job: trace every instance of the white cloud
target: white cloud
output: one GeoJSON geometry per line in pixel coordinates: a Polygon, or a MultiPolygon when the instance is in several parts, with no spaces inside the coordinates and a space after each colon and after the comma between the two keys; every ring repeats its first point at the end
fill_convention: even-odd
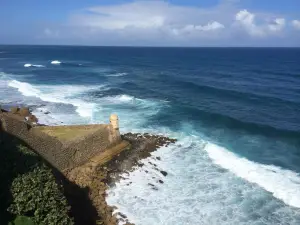
{"type": "MultiPolygon", "coordinates": [[[[289,32],[286,19],[282,16],[266,12],[242,10],[240,8],[241,2],[230,0],[223,0],[217,5],[209,7],[185,6],[172,4],[165,1],[135,1],[122,4],[102,5],[89,8],[74,12],[70,14],[66,22],[62,25],[48,28],[44,30],[44,36],[48,38],[76,39],[81,43],[89,42],[94,44],[121,45],[192,45],[228,45],[228,43],[247,43],[276,38],[280,38],[284,36],[289,32]]],[[[299,21],[293,22],[294,28],[299,27],[299,21]]]]}
{"type": "Polygon", "coordinates": [[[271,31],[280,31],[284,28],[286,23],[284,18],[276,18],[275,20],[271,22],[268,26],[268,29],[271,31]]]}
{"type": "Polygon", "coordinates": [[[286,20],[283,18],[276,18],[272,20],[270,20],[267,18],[261,18],[264,20],[259,25],[256,20],[256,15],[244,9],[245,10],[242,10],[237,13],[235,18],[238,24],[246,30],[251,36],[256,37],[266,37],[275,34],[283,30],[286,24],[286,20]]]}
{"type": "Polygon", "coordinates": [[[264,36],[264,33],[262,29],[255,24],[255,15],[251,13],[246,10],[242,10],[237,13],[235,18],[238,23],[251,35],[254,36],[264,36]]]}
{"type": "Polygon", "coordinates": [[[300,20],[294,20],[290,23],[292,23],[292,25],[295,29],[299,29],[300,31],[300,20]]]}
{"type": "MultiPolygon", "coordinates": [[[[180,33],[188,32],[211,31],[218,30],[226,27],[215,19],[222,18],[218,12],[224,7],[228,7],[227,3],[216,7],[206,9],[194,7],[178,6],[162,1],[137,1],[135,2],[118,5],[102,6],[89,8],[83,13],[72,16],[69,22],[72,25],[96,28],[100,30],[114,30],[119,31],[140,29],[144,32],[146,30],[157,30],[172,31],[173,34],[176,30],[180,33]]],[[[225,20],[229,21],[229,13],[227,17],[225,20]]]]}
{"type": "Polygon", "coordinates": [[[225,28],[226,27],[222,24],[216,21],[212,21],[214,22],[211,22],[204,26],[195,26],[195,28],[199,30],[206,31],[217,30],[225,28]]]}
{"type": "Polygon", "coordinates": [[[221,30],[226,27],[222,24],[216,21],[211,21],[213,22],[210,22],[205,25],[192,25],[190,24],[185,26],[181,28],[173,28],[172,30],[173,34],[178,35],[182,35],[190,33],[203,32],[213,32],[219,30],[221,30]]]}
{"type": "Polygon", "coordinates": [[[48,28],[44,29],[44,35],[48,37],[57,38],[59,37],[59,31],[55,30],[52,30],[48,28]]]}

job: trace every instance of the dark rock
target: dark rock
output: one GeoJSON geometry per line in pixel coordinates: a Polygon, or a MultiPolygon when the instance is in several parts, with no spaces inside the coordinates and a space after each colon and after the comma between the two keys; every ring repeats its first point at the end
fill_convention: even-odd
{"type": "Polygon", "coordinates": [[[163,184],[164,182],[161,180],[159,180],[159,183],[163,184]]]}
{"type": "Polygon", "coordinates": [[[161,160],[161,157],[156,157],[157,160],[161,160]]]}
{"type": "Polygon", "coordinates": [[[165,171],[159,171],[163,174],[161,175],[167,176],[168,173],[165,171]]]}
{"type": "Polygon", "coordinates": [[[126,219],[127,217],[127,216],[119,212],[118,214],[123,218],[126,219]]]}

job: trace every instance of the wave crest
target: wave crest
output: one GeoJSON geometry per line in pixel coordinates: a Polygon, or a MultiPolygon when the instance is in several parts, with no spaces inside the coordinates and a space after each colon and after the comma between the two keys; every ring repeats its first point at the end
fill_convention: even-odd
{"type": "Polygon", "coordinates": [[[128,74],[124,72],[122,73],[111,74],[105,75],[108,77],[118,77],[125,76],[128,74]]]}
{"type": "Polygon", "coordinates": [[[28,64],[24,64],[24,67],[28,67],[26,68],[31,67],[35,67],[40,68],[44,67],[46,66],[40,65],[28,64]]]}
{"type": "Polygon", "coordinates": [[[54,60],[50,62],[52,63],[50,64],[57,65],[61,64],[61,62],[57,60],[54,60]]]}
{"type": "Polygon", "coordinates": [[[253,162],[248,160],[249,159],[239,157],[233,153],[224,148],[217,145],[208,142],[204,148],[213,162],[223,168],[227,169],[239,177],[256,184],[263,188],[267,191],[272,193],[274,197],[283,201],[288,205],[295,207],[300,208],[300,175],[292,171],[283,169],[279,167],[271,165],[265,165],[253,162]]]}
{"type": "Polygon", "coordinates": [[[25,96],[30,96],[39,98],[44,101],[48,102],[57,103],[70,104],[76,107],[76,110],[79,115],[83,117],[92,117],[94,108],[96,103],[93,103],[78,99],[74,98],[74,96],[78,95],[85,92],[95,89],[103,88],[103,86],[88,86],[88,87],[80,85],[32,85],[28,83],[14,80],[8,82],[8,86],[15,88],[25,96]]]}

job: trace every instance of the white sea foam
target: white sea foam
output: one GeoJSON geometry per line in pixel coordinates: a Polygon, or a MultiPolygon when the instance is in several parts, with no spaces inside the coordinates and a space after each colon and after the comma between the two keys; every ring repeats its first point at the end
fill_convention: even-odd
{"type": "Polygon", "coordinates": [[[124,95],[111,96],[103,97],[102,100],[110,101],[114,103],[121,103],[134,101],[136,99],[132,96],[131,96],[123,94],[124,95]]]}
{"type": "Polygon", "coordinates": [[[24,67],[34,67],[41,68],[46,66],[40,65],[28,64],[24,64],[24,67]]]}
{"type": "Polygon", "coordinates": [[[61,62],[57,60],[53,60],[55,61],[51,61],[51,64],[57,65],[61,64],[61,62]]]}
{"type": "Polygon", "coordinates": [[[124,73],[109,74],[105,76],[110,77],[118,77],[125,76],[128,74],[126,73],[122,72],[124,73]]]}
{"type": "Polygon", "coordinates": [[[130,131],[132,132],[136,127],[140,129],[144,127],[148,127],[148,129],[150,124],[146,125],[149,119],[157,114],[161,110],[169,104],[167,103],[160,104],[162,103],[156,100],[148,99],[141,99],[128,95],[118,95],[116,96],[108,96],[100,98],[94,99],[94,101],[97,105],[94,115],[94,121],[105,122],[111,113],[117,113],[120,118],[120,126],[123,132],[130,131]]]}
{"type": "MultiPolygon", "coordinates": [[[[148,99],[141,99],[126,95],[111,96],[85,100],[79,94],[94,88],[77,85],[60,85],[56,86],[46,85],[34,85],[14,80],[9,82],[9,86],[16,88],[24,95],[37,97],[49,102],[71,104],[77,108],[77,112],[82,116],[90,116],[95,122],[106,122],[109,114],[115,112],[119,115],[122,132],[138,132],[159,133],[178,138],[179,142],[168,147],[164,147],[153,153],[153,157],[143,160],[144,166],[128,174],[113,188],[109,189],[108,193],[107,202],[118,207],[116,211],[126,214],[130,221],[136,224],[150,225],[157,224],[171,225],[176,224],[220,224],[229,225],[236,224],[247,225],[270,224],[283,224],[298,225],[300,220],[300,212],[288,206],[300,207],[300,177],[297,173],[274,166],[260,164],[235,155],[225,148],[201,139],[191,124],[185,124],[180,129],[184,133],[173,133],[168,128],[159,126],[152,128],[147,124],[148,120],[157,114],[159,110],[163,110],[169,103],[148,99]],[[165,177],[149,163],[157,163],[157,168],[168,172],[168,176],[165,177]],[[157,187],[158,191],[152,189],[149,182],[157,187]],[[162,160],[157,160],[155,156],[159,156],[162,160]],[[160,184],[158,180],[163,180],[164,184],[160,184]]],[[[62,105],[61,114],[57,113],[45,115],[43,110],[53,111],[50,105],[40,112],[37,108],[38,117],[47,123],[59,124],[61,120],[66,123],[78,122],[79,118],[65,112],[62,105]]]]}
{"type": "Polygon", "coordinates": [[[226,149],[212,143],[208,143],[205,148],[208,154],[215,164],[219,165],[224,168],[232,172],[236,175],[250,182],[258,185],[266,190],[270,192],[277,198],[281,200],[287,204],[294,207],[300,208],[300,175],[292,171],[283,169],[279,167],[271,165],[265,165],[253,162],[248,160],[244,158],[239,157],[226,149]]]}
{"type": "Polygon", "coordinates": [[[83,117],[92,117],[93,111],[95,105],[94,103],[86,102],[77,98],[72,97],[82,93],[94,89],[98,89],[103,86],[87,86],[89,87],[78,85],[32,85],[28,83],[15,80],[12,80],[7,84],[11,87],[15,88],[25,96],[33,96],[41,99],[48,102],[58,103],[71,104],[77,108],[76,111],[83,117]]]}
{"type": "Polygon", "coordinates": [[[237,165],[240,158],[232,156],[229,151],[221,147],[202,140],[196,136],[187,136],[187,134],[175,134],[179,141],[168,147],[163,147],[152,153],[152,157],[142,160],[143,167],[138,167],[132,172],[123,175],[124,179],[108,190],[107,203],[117,207],[114,213],[121,212],[127,216],[129,221],[139,225],[145,225],[162,224],[166,225],[181,224],[201,224],[205,225],[218,224],[230,225],[235,224],[249,225],[258,224],[286,224],[297,225],[300,220],[300,212],[287,206],[260,187],[262,185],[253,185],[247,182],[249,178],[245,176],[241,178],[230,170],[236,166],[236,171],[247,171],[251,173],[248,168],[256,167],[256,172],[260,174],[271,187],[276,181],[275,188],[288,192],[290,196],[294,195],[294,201],[287,204],[296,205],[300,197],[299,192],[300,188],[297,175],[290,171],[285,171],[279,168],[275,169],[275,173],[280,174],[284,173],[288,178],[280,175],[276,180],[269,170],[274,168],[261,165],[251,162],[241,163],[237,165]],[[222,169],[211,161],[209,157],[216,158],[221,161],[227,161],[226,166],[220,162],[227,170],[222,169]],[[166,171],[168,174],[165,178],[158,170],[166,171]],[[157,155],[162,160],[156,160],[157,155]],[[153,190],[153,185],[159,190],[153,190]],[[162,185],[158,180],[164,181],[162,185]],[[158,171],[153,165],[157,165],[158,171]]]}

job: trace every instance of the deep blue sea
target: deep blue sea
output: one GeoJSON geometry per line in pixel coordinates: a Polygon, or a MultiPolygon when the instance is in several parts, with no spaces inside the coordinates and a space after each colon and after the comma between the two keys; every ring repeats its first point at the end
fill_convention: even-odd
{"type": "Polygon", "coordinates": [[[75,124],[108,122],[110,113],[118,113],[120,120],[121,132],[147,132],[166,135],[179,139],[176,144],[161,148],[149,158],[144,160],[145,166],[125,175],[124,179],[108,191],[107,203],[117,207],[117,211],[127,215],[128,220],[138,225],[247,225],[300,225],[300,49],[292,48],[141,48],[119,47],[31,46],[0,46],[0,103],[6,107],[13,105],[27,105],[33,108],[41,123],[48,124],[75,124]],[[153,161],[160,169],[169,172],[166,178],[152,167],[153,161]],[[158,190],[153,190],[149,183],[154,184],[158,190]],[[163,180],[164,184],[158,183],[159,179],[163,180]]]}

